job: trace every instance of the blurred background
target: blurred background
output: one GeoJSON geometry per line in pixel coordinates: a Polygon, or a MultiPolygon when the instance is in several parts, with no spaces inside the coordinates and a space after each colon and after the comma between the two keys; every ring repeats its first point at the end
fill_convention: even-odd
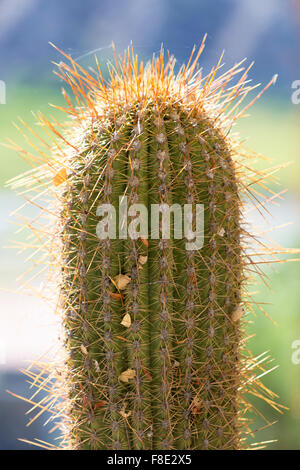
{"type": "MultiPolygon", "coordinates": [[[[251,115],[240,122],[238,128],[247,146],[270,158],[271,165],[294,161],[280,172],[281,186],[273,189],[279,191],[288,188],[282,199],[270,204],[273,216],[269,224],[280,227],[269,235],[286,247],[299,247],[300,241],[300,135],[299,131],[300,105],[292,102],[293,82],[300,79],[300,1],[296,0],[123,0],[81,0],[43,2],[39,0],[0,0],[0,142],[10,138],[24,145],[23,140],[12,123],[20,116],[29,124],[35,122],[31,112],[39,110],[61,119],[60,112],[49,108],[48,103],[62,104],[60,80],[53,74],[54,63],[61,60],[59,53],[49,45],[50,41],[69,54],[84,67],[94,63],[93,54],[97,54],[100,64],[112,57],[112,40],[120,53],[133,41],[136,52],[145,60],[150,59],[153,52],[159,51],[161,43],[175,55],[180,66],[186,60],[194,44],[200,45],[203,35],[208,32],[206,47],[201,60],[204,71],[214,66],[224,48],[226,67],[245,57],[256,62],[250,74],[253,81],[265,84],[278,72],[278,81],[251,110],[251,115]]],[[[30,168],[12,150],[0,147],[0,245],[1,253],[0,276],[0,449],[32,448],[17,438],[31,439],[35,437],[48,442],[55,442],[55,432],[49,436],[43,415],[28,428],[30,405],[9,395],[7,389],[27,398],[32,394],[20,369],[26,368],[31,361],[47,355],[57,343],[58,324],[49,307],[33,296],[14,293],[19,285],[17,278],[30,266],[25,264],[26,254],[5,248],[15,239],[22,243],[25,236],[22,232],[13,234],[17,228],[8,215],[23,202],[4,186],[5,181],[30,168]]],[[[300,340],[300,263],[276,264],[276,269],[266,268],[273,290],[269,290],[262,284],[253,288],[255,299],[264,302],[267,312],[277,323],[277,327],[258,310],[249,328],[249,335],[256,334],[249,342],[255,355],[268,350],[274,359],[270,367],[278,365],[277,369],[264,378],[265,384],[278,394],[281,403],[289,408],[282,416],[263,403],[259,403],[259,409],[273,425],[262,430],[251,441],[273,441],[267,448],[286,449],[300,449],[300,356],[293,348],[300,340]]],[[[36,279],[33,284],[38,287],[42,279],[36,279]]],[[[257,429],[264,425],[258,418],[257,429]]]]}

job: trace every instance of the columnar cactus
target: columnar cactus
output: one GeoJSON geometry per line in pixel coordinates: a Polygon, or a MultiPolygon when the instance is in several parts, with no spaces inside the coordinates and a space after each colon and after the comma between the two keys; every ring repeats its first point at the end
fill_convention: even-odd
{"type": "Polygon", "coordinates": [[[74,90],[76,104],[66,95],[68,113],[72,116],[66,132],[61,133],[56,124],[39,117],[61,139],[44,166],[34,173],[34,181],[50,177],[51,196],[55,195],[56,231],[52,237],[51,254],[60,273],[60,304],[65,332],[66,367],[63,373],[64,405],[64,441],[66,447],[76,449],[240,449],[245,447],[245,386],[254,387],[254,379],[250,380],[243,345],[242,316],[246,302],[243,290],[246,273],[246,257],[243,247],[244,230],[241,215],[244,181],[241,154],[237,159],[238,148],[227,134],[238,114],[234,99],[240,103],[250,88],[245,86],[245,73],[234,87],[226,86],[240,69],[238,65],[215,80],[218,67],[204,79],[197,68],[199,54],[174,76],[174,60],[169,59],[165,67],[163,53],[144,69],[131,51],[110,70],[110,83],[105,85],[100,69],[95,79],[70,58],[71,66],[61,63],[58,72],[74,90]],[[164,221],[170,207],[172,212],[170,234],[164,231],[164,221]],[[196,215],[201,216],[203,237],[201,244],[194,243],[200,232],[196,215]],[[113,207],[111,215],[103,222],[104,208],[113,207]],[[153,229],[155,209],[160,217],[157,227],[153,229]],[[142,206],[146,209],[146,216],[133,209],[142,206]],[[112,227],[111,235],[106,238],[100,234],[112,227]],[[189,230],[183,232],[183,216],[189,230]],[[140,227],[148,224],[148,236],[140,227]]]}

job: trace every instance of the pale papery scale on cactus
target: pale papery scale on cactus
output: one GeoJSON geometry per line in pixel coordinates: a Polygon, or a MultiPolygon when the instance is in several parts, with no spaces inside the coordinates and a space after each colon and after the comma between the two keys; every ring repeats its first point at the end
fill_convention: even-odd
{"type": "MultiPolygon", "coordinates": [[[[34,155],[11,143],[36,169],[10,182],[15,189],[25,188],[26,198],[39,206],[39,193],[49,197],[50,202],[40,209],[50,219],[49,226],[31,224],[33,236],[40,244],[54,290],[60,290],[56,309],[62,320],[64,335],[62,358],[55,364],[41,364],[38,371],[30,368],[25,372],[37,388],[49,392],[49,397],[37,406],[38,416],[46,410],[62,430],[62,442],[59,448],[74,449],[245,449],[249,444],[247,437],[251,432],[251,411],[256,412],[248,397],[259,396],[280,412],[275,394],[267,389],[256,376],[263,374],[269,360],[267,354],[255,359],[247,349],[244,329],[254,305],[247,293],[247,285],[256,274],[261,274],[261,263],[276,261],[277,251],[258,240],[254,261],[248,249],[254,250],[255,237],[247,232],[244,224],[245,208],[249,201],[263,211],[267,180],[274,178],[273,169],[262,172],[249,167],[254,154],[244,147],[231,129],[236,119],[244,115],[256,98],[242,108],[242,102],[255,87],[250,85],[241,62],[225,73],[220,72],[222,58],[207,76],[202,75],[198,63],[204,44],[204,39],[198,52],[194,49],[187,65],[174,72],[175,60],[162,52],[144,67],[131,48],[109,68],[109,82],[105,83],[99,66],[94,74],[89,73],[63,52],[66,62],[59,63],[57,73],[72,90],[73,99],[64,92],[68,122],[59,123],[40,114],[37,120],[47,134],[53,134],[53,145],[40,150],[33,143],[34,155]],[[128,204],[140,203],[149,209],[152,204],[204,204],[204,244],[200,250],[186,250],[186,238],[154,239],[150,238],[100,240],[96,233],[98,220],[97,209],[100,204],[110,204],[119,209],[119,196],[127,198],[128,204]]],[[[36,445],[54,448],[37,440],[36,445]]],[[[134,220],[134,216],[128,216],[127,225],[134,220]]],[[[26,127],[36,138],[37,132],[26,127]]],[[[274,77],[263,91],[275,81],[274,77]]]]}

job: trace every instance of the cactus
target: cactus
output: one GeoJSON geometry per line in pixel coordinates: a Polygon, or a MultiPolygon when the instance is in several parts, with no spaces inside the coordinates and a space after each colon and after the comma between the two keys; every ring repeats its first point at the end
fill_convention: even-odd
{"type": "MultiPolygon", "coordinates": [[[[49,251],[55,273],[60,272],[60,310],[65,332],[65,365],[59,373],[53,371],[56,381],[51,390],[48,408],[58,410],[59,419],[63,416],[63,446],[74,449],[241,449],[246,447],[245,437],[249,433],[247,392],[264,397],[271,403],[274,396],[254,378],[255,360],[246,350],[243,313],[251,306],[246,297],[249,257],[245,250],[246,231],[243,225],[242,210],[246,193],[251,194],[246,182],[246,152],[229,133],[234,122],[249,106],[240,111],[239,105],[251,89],[246,83],[246,71],[233,87],[230,82],[241,70],[240,63],[216,79],[220,63],[203,79],[198,68],[198,61],[205,42],[197,54],[175,75],[175,62],[171,57],[164,66],[164,51],[145,68],[130,49],[110,70],[110,82],[106,85],[99,68],[95,78],[68,57],[70,64],[60,63],[58,73],[71,87],[75,96],[75,103],[64,93],[67,103],[66,112],[71,116],[66,131],[61,131],[58,123],[39,116],[40,123],[58,137],[49,157],[41,150],[39,160],[42,165],[24,180],[29,187],[32,182],[46,187],[51,199],[54,227],[44,247],[49,251]],[[163,237],[161,216],[157,237],[146,237],[141,231],[137,237],[125,236],[130,228],[138,225],[137,213],[129,211],[121,215],[120,209],[125,200],[128,205],[141,204],[148,209],[148,221],[151,226],[151,208],[160,204],[179,208],[203,205],[204,228],[203,247],[187,247],[192,238],[187,234],[175,236],[175,216],[171,223],[170,237],[163,237]],[[117,236],[101,240],[98,235],[99,219],[98,206],[110,203],[115,209],[117,236]]],[[[47,388],[48,379],[39,374],[38,388],[47,388]]],[[[259,181],[263,176],[252,170],[250,182],[259,181]]]]}

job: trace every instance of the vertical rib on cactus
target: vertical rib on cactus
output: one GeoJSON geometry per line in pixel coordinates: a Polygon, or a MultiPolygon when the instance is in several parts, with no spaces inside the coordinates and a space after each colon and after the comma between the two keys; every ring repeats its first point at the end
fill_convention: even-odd
{"type": "MultiPolygon", "coordinates": [[[[148,305],[148,270],[141,268],[140,260],[146,259],[147,253],[143,244],[137,239],[128,239],[127,243],[127,261],[125,261],[125,269],[131,280],[126,293],[126,312],[130,315],[131,325],[128,330],[127,338],[129,342],[128,348],[129,354],[129,368],[136,371],[135,382],[135,389],[131,406],[132,408],[131,423],[134,430],[133,435],[134,449],[152,448],[151,386],[149,378],[145,375],[145,371],[150,371],[150,323],[148,305]]],[[[148,148],[147,135],[147,122],[143,115],[142,111],[137,111],[132,131],[133,147],[129,154],[128,165],[128,179],[129,185],[128,204],[143,204],[148,208],[147,152],[148,148]]],[[[132,214],[128,223],[134,223],[135,214],[132,214]]]]}
{"type": "MultiPolygon", "coordinates": [[[[173,446],[171,415],[172,414],[171,405],[172,396],[171,389],[171,370],[172,352],[170,346],[172,339],[172,323],[171,319],[173,314],[171,292],[172,255],[171,240],[163,238],[161,222],[156,233],[153,226],[153,220],[150,220],[154,238],[149,241],[149,312],[152,318],[151,333],[151,368],[153,380],[153,391],[152,406],[154,434],[153,439],[154,448],[163,449],[168,449],[173,446]]],[[[149,173],[150,185],[150,204],[171,204],[169,187],[170,183],[170,157],[168,151],[166,131],[163,120],[158,109],[152,120],[152,127],[149,154],[153,156],[149,161],[150,165],[149,173]]]]}
{"type": "MultiPolygon", "coordinates": [[[[95,79],[68,57],[72,65],[60,64],[59,75],[70,85],[78,99],[77,108],[67,96],[67,111],[72,117],[68,132],[62,134],[44,118],[39,119],[63,139],[46,165],[31,176],[33,182],[50,178],[49,187],[55,197],[56,231],[61,237],[51,237],[60,272],[60,301],[66,337],[65,346],[67,357],[62,382],[66,396],[60,416],[64,413],[64,447],[79,449],[242,449],[248,430],[244,413],[250,409],[245,397],[247,390],[265,396],[270,403],[273,396],[249,373],[248,364],[255,370],[255,362],[243,349],[243,306],[247,307],[245,295],[246,261],[242,239],[242,203],[245,173],[236,142],[227,135],[237,116],[229,111],[229,103],[241,102],[250,90],[244,74],[235,86],[227,88],[227,84],[240,70],[238,65],[216,79],[217,67],[203,80],[197,68],[200,53],[175,75],[173,59],[164,66],[162,54],[145,69],[131,51],[110,72],[110,84],[104,84],[100,70],[95,79]],[[202,248],[188,249],[193,237],[188,231],[179,237],[180,228],[172,214],[169,238],[163,223],[166,212],[185,214],[185,207],[193,207],[194,215],[196,203],[204,208],[204,238],[202,248]],[[100,204],[113,205],[116,217],[116,236],[100,240],[97,223],[103,215],[97,211],[100,204]],[[139,227],[140,235],[130,238],[132,227],[138,228],[138,211],[133,210],[133,204],[142,204],[147,209],[148,239],[139,227]],[[128,213],[120,215],[118,210],[127,203],[128,213]],[[155,209],[160,216],[156,227],[153,215],[155,209]]],[[[62,397],[56,385],[54,396],[62,397]]]]}

